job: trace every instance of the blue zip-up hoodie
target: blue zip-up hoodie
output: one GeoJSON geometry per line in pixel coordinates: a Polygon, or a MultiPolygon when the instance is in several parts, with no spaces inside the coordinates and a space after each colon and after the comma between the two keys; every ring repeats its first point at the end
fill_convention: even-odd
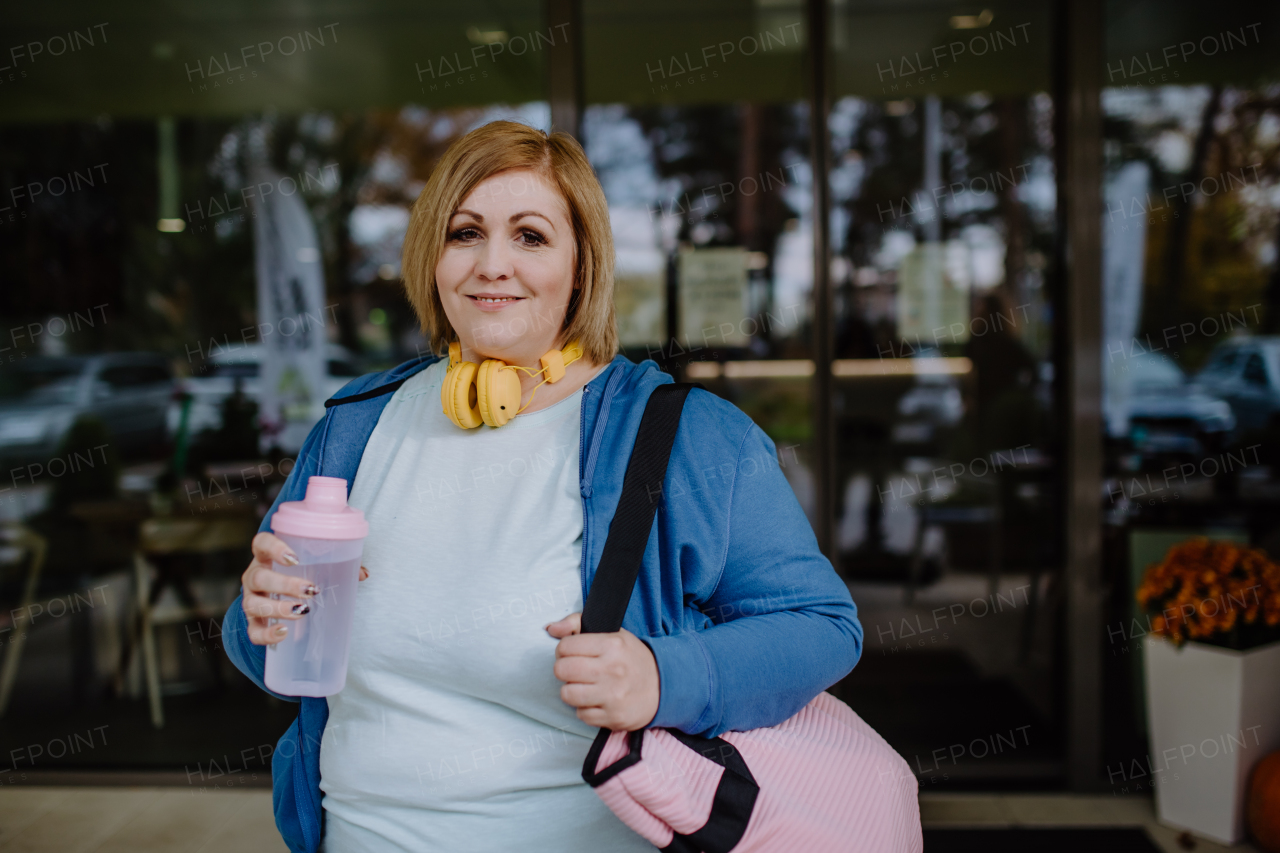
{"type": "MultiPolygon", "coordinates": [[[[863,634],[850,593],[819,549],[816,538],[778,462],[774,443],[746,414],[719,396],[694,388],[687,398],[663,487],[663,495],[623,625],[651,648],[660,676],[660,703],[651,727],[671,727],[707,737],[779,724],[850,672],[861,655],[863,634]]],[[[650,359],[637,365],[620,354],[583,388],[579,464],[584,516],[581,580],[584,601],[603,549],[647,398],[656,386],[675,381],[650,359]]],[[[261,530],[270,531],[270,519],[281,502],[303,499],[308,476],[321,475],[354,480],[366,444],[394,387],[439,359],[429,355],[352,381],[339,392],[323,420],[313,428],[261,530]]],[[[302,697],[298,718],[278,742],[272,761],[274,811],[278,828],[291,852],[316,853],[324,831],[319,754],[328,716],[327,699],[302,697]]],[[[250,643],[240,597],[228,609],[223,628],[224,646],[235,665],[264,690],[265,647],[250,643]]]]}

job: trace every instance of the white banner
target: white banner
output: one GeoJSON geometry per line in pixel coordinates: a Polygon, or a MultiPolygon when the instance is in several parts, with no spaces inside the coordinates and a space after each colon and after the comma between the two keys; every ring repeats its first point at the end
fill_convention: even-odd
{"type": "Polygon", "coordinates": [[[1129,162],[1107,178],[1104,191],[1103,242],[1103,411],[1105,428],[1111,437],[1121,437],[1128,432],[1132,366],[1128,360],[1136,354],[1134,340],[1141,318],[1147,217],[1145,206],[1149,207],[1149,166],[1144,161],[1129,162]]]}
{"type": "Polygon", "coordinates": [[[256,165],[249,174],[256,186],[253,194],[255,263],[257,284],[258,338],[262,345],[259,410],[263,451],[275,445],[288,454],[300,449],[311,427],[323,416],[326,338],[323,300],[325,289],[317,235],[309,212],[298,190],[287,194],[282,189],[290,184],[268,166],[256,165]]]}

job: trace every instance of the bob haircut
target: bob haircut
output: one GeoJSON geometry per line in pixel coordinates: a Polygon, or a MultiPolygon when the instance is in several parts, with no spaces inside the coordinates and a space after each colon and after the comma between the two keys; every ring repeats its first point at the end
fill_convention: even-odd
{"type": "Polygon", "coordinates": [[[567,207],[575,238],[576,258],[575,281],[561,329],[564,343],[580,339],[585,355],[598,364],[608,364],[617,353],[619,347],[613,289],[615,255],[607,203],[602,188],[578,141],[561,131],[550,134],[512,121],[493,121],[470,132],[451,145],[433,171],[413,207],[403,246],[402,269],[407,295],[429,339],[432,353],[443,354],[458,335],[444,312],[434,274],[444,250],[449,220],[467,195],[481,182],[500,172],[522,169],[534,170],[558,190],[567,207]]]}

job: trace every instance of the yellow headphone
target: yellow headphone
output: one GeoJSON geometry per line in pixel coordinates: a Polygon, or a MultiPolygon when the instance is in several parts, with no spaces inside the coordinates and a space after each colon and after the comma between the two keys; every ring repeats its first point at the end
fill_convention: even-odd
{"type": "Polygon", "coordinates": [[[493,427],[502,426],[531,403],[538,387],[546,383],[555,383],[565,375],[565,368],[584,355],[579,341],[570,342],[563,350],[551,350],[540,359],[541,370],[512,365],[497,359],[486,359],[480,365],[462,360],[460,342],[449,343],[449,362],[441,393],[443,411],[452,422],[464,429],[476,428],[483,423],[493,427]],[[524,371],[532,375],[546,372],[546,378],[536,386],[524,406],[520,406],[521,388],[517,371],[524,371]]]}

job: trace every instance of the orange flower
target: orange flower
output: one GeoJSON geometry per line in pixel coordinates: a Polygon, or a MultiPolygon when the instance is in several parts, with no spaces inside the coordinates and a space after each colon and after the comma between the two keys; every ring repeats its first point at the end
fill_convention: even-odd
{"type": "Polygon", "coordinates": [[[1242,547],[1234,543],[1199,537],[1174,545],[1160,563],[1149,566],[1136,595],[1137,602],[1152,615],[1152,634],[1168,637],[1179,645],[1191,639],[1235,647],[1269,641],[1265,628],[1280,626],[1280,567],[1261,550],[1242,547]]]}

